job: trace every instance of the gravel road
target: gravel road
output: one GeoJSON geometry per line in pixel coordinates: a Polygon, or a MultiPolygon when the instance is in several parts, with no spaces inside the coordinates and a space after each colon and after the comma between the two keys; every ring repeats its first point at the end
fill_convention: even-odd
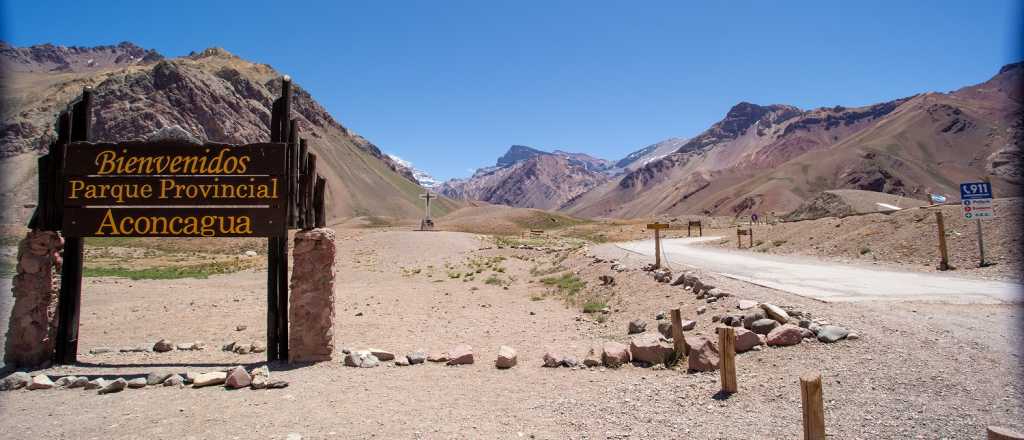
{"type": "MultiPolygon", "coordinates": [[[[1024,299],[1024,286],[1016,283],[970,279],[947,275],[896,271],[826,262],[810,257],[782,256],[733,251],[691,245],[703,241],[716,241],[722,237],[662,239],[663,252],[670,263],[702,268],[732,278],[828,302],[841,302],[875,300],[904,300],[927,301],[962,304],[984,304],[1017,303],[1024,299]]],[[[622,249],[654,257],[653,239],[618,244],[622,249]]]]}

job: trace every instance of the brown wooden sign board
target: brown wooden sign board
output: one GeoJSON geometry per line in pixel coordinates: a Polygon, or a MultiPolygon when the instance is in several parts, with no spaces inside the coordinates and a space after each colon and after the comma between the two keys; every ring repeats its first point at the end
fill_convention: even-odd
{"type": "Polygon", "coordinates": [[[72,142],[66,150],[63,191],[63,231],[67,236],[88,237],[281,237],[287,233],[287,201],[286,171],[287,145],[283,143],[263,143],[243,145],[217,144],[193,145],[177,141],[133,142],[115,143],[72,142]]]}
{"type": "Polygon", "coordinates": [[[662,229],[667,229],[671,226],[670,225],[666,223],[652,223],[646,225],[646,228],[655,230],[662,229]]]}

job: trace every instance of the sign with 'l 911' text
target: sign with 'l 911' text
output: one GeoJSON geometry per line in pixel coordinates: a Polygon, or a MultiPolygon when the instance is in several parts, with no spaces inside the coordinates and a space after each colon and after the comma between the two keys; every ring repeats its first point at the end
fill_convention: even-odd
{"type": "Polygon", "coordinates": [[[64,231],[69,236],[205,237],[283,236],[286,232],[286,145],[282,143],[267,143],[240,145],[218,144],[193,145],[170,141],[153,142],[99,143],[73,143],[67,146],[63,181],[64,231]]]}
{"type": "Polygon", "coordinates": [[[993,200],[992,188],[990,182],[969,182],[960,184],[962,211],[965,220],[986,220],[994,218],[993,200]]]}

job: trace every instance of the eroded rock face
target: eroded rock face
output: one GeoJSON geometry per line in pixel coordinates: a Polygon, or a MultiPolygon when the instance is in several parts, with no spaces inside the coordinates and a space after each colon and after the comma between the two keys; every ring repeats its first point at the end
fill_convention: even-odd
{"type": "Polygon", "coordinates": [[[296,232],[293,253],[294,257],[289,296],[289,362],[311,362],[331,360],[334,351],[333,328],[335,317],[334,303],[335,261],[335,234],[333,230],[323,228],[296,232]]]}
{"type": "Polygon", "coordinates": [[[12,283],[14,301],[7,333],[4,360],[7,365],[21,367],[38,367],[48,363],[55,351],[56,315],[58,288],[55,283],[55,271],[59,271],[64,241],[55,231],[30,231],[19,244],[17,271],[12,283]]]}

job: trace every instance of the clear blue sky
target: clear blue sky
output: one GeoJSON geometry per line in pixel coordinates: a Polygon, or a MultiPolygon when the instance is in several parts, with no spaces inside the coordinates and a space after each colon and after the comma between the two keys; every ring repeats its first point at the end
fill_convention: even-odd
{"type": "Polygon", "coordinates": [[[988,79],[1004,64],[1021,59],[1021,1],[730,1],[602,2],[518,1],[410,2],[388,1],[327,2],[125,1],[8,1],[4,1],[2,38],[17,46],[45,43],[88,46],[129,41],[173,57],[217,45],[249,60],[271,64],[309,90],[338,120],[383,148],[442,178],[465,176],[469,169],[490,164],[513,143],[578,151],[612,159],[664,138],[693,136],[720,118],[737,101],[792,104],[801,107],[868,104],[927,91],[946,91],[988,79]]]}

